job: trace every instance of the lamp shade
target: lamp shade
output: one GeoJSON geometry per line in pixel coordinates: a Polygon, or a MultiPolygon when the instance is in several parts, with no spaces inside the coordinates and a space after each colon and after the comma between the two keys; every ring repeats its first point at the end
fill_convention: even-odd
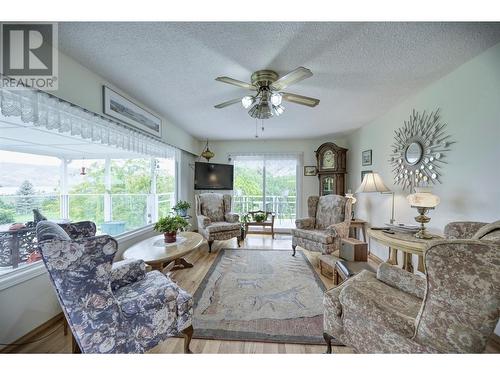
{"type": "Polygon", "coordinates": [[[433,208],[437,206],[440,202],[440,198],[437,196],[431,193],[431,190],[427,188],[416,188],[416,193],[407,196],[408,201],[412,207],[433,208]]]}
{"type": "Polygon", "coordinates": [[[382,179],[378,173],[366,173],[361,184],[356,191],[356,193],[379,192],[388,192],[391,190],[383,183],[382,179]]]}

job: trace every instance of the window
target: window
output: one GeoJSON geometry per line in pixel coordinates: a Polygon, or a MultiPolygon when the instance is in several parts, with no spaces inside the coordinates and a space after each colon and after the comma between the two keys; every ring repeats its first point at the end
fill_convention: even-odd
{"type": "Polygon", "coordinates": [[[111,223],[106,225],[114,226],[120,230],[127,231],[138,228],[152,222],[152,214],[148,207],[148,202],[149,196],[152,192],[151,186],[153,182],[152,175],[152,159],[113,159],[111,162],[111,184],[110,188],[111,194],[111,223]]]}
{"type": "Polygon", "coordinates": [[[276,215],[275,226],[283,228],[290,228],[294,226],[294,222],[297,215],[297,187],[299,156],[292,154],[257,154],[255,155],[232,155],[234,162],[234,210],[240,213],[257,210],[273,211],[276,215]]]}
{"type": "Polygon", "coordinates": [[[155,167],[156,177],[156,190],[158,213],[159,217],[167,215],[175,204],[176,180],[176,165],[175,158],[171,158],[167,159],[156,159],[155,167]]]}
{"type": "Polygon", "coordinates": [[[49,220],[74,222],[88,220],[96,223],[98,233],[105,233],[115,235],[142,227],[169,213],[175,203],[176,191],[176,167],[175,156],[168,158],[78,159],[68,160],[42,155],[4,151],[0,152],[0,275],[19,267],[24,267],[41,259],[30,255],[36,250],[33,230],[17,232],[24,242],[13,251],[11,237],[13,232],[8,230],[13,223],[27,223],[33,220],[33,209],[38,208],[49,220]]]}
{"type": "Polygon", "coordinates": [[[63,199],[68,202],[68,213],[63,209],[60,217],[75,222],[87,220],[100,224],[104,221],[104,205],[105,183],[105,160],[101,159],[88,160],[80,159],[68,161],[66,165],[68,186],[66,191],[63,192],[63,199]],[[85,175],[81,174],[83,167],[85,171],[85,175]]]}
{"type": "Polygon", "coordinates": [[[25,223],[33,220],[33,209],[38,208],[50,219],[59,219],[60,203],[59,176],[61,160],[54,157],[7,151],[0,151],[0,230],[7,230],[12,223],[25,223]]]}

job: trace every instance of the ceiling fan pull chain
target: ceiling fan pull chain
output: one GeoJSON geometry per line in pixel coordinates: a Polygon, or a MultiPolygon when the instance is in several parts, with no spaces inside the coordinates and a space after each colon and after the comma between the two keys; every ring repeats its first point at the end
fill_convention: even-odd
{"type": "Polygon", "coordinates": [[[257,131],[258,127],[258,121],[256,117],[255,122],[255,138],[258,138],[258,129],[257,131]]]}

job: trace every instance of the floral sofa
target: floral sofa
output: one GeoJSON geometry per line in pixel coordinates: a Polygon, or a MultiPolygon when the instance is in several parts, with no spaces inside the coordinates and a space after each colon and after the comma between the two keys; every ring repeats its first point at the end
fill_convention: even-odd
{"type": "Polygon", "coordinates": [[[351,199],[338,195],[328,195],[319,197],[311,195],[308,199],[308,217],[295,220],[296,228],[291,230],[292,234],[292,244],[293,254],[295,257],[296,246],[300,246],[308,250],[320,252],[324,254],[330,254],[340,249],[340,242],[342,238],[348,238],[352,206],[351,199]]]}
{"type": "Polygon", "coordinates": [[[204,193],[195,196],[195,200],[198,231],[208,242],[209,246],[209,252],[211,252],[212,245],[215,240],[227,240],[236,237],[239,247],[241,239],[241,225],[238,214],[231,212],[231,195],[227,194],[208,193],[204,193]]]}
{"type": "Polygon", "coordinates": [[[426,276],[422,277],[385,263],[380,265],[376,274],[364,271],[349,279],[339,286],[324,293],[324,335],[331,353],[331,338],[335,339],[361,353],[479,353],[484,351],[488,338],[494,330],[499,318],[500,300],[500,221],[491,224],[466,222],[448,224],[445,229],[445,239],[431,242],[425,253],[426,276]]]}
{"type": "Polygon", "coordinates": [[[168,277],[157,271],[146,273],[145,263],[140,260],[128,260],[112,263],[117,249],[117,241],[107,235],[95,236],[95,224],[91,222],[59,225],[46,221],[40,221],[36,228],[38,242],[42,257],[62,308],[73,334],[75,352],[92,353],[142,353],[155,346],[167,337],[182,334],[185,338],[184,352],[189,352],[189,343],[193,332],[192,328],[193,298],[180,288],[168,277]]]}

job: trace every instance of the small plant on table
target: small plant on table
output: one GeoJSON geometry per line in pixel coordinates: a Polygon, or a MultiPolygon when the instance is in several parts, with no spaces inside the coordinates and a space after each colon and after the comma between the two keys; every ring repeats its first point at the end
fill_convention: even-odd
{"type": "Polygon", "coordinates": [[[154,227],[155,231],[164,233],[165,241],[167,243],[171,243],[176,242],[176,235],[178,230],[183,230],[189,226],[189,222],[185,219],[180,216],[176,215],[171,215],[160,218],[154,227]]]}
{"type": "Polygon", "coordinates": [[[187,215],[187,211],[191,206],[191,204],[189,202],[180,200],[182,201],[177,202],[173,209],[178,215],[182,217],[186,217],[187,215]]]}

